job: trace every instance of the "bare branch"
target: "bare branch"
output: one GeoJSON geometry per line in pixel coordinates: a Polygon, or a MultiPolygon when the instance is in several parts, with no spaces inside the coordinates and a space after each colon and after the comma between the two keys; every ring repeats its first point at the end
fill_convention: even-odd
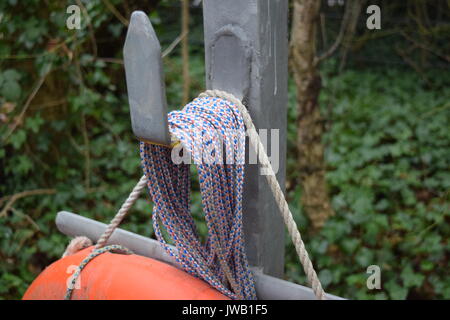
{"type": "Polygon", "coordinates": [[[128,26],[129,25],[129,21],[124,17],[122,15],[111,3],[109,0],[102,0],[102,1],[111,12],[119,21],[126,26],[128,26]]]}
{"type": "Polygon", "coordinates": [[[337,37],[335,41],[332,46],[321,55],[315,58],[314,63],[317,66],[320,62],[334,54],[335,51],[337,50],[341,43],[344,37],[351,15],[351,11],[353,1],[359,1],[357,0],[347,0],[346,2],[344,14],[340,27],[340,29],[337,37]]]}
{"type": "MultiPolygon", "coordinates": [[[[21,192],[10,196],[8,201],[0,213],[0,217],[1,217],[5,216],[15,202],[20,199],[28,196],[41,195],[45,194],[49,195],[54,194],[56,193],[56,189],[37,189],[33,190],[30,190],[21,192]]],[[[3,197],[1,200],[3,201],[3,197]]]]}
{"type": "Polygon", "coordinates": [[[36,230],[37,231],[41,231],[41,230],[39,226],[29,215],[22,212],[13,208],[10,208],[11,211],[13,211],[13,213],[21,216],[25,218],[36,230]]]}
{"type": "MultiPolygon", "coordinates": [[[[182,38],[182,51],[183,73],[183,105],[189,102],[189,98],[190,86],[189,63],[189,47],[188,36],[182,38]]],[[[182,27],[182,33],[187,35],[189,32],[189,0],[182,0],[182,9],[181,13],[182,27]]]]}
{"type": "MultiPolygon", "coordinates": [[[[417,73],[421,75],[425,82],[430,86],[432,86],[431,82],[426,74],[418,64],[417,64],[410,58],[409,57],[407,53],[408,50],[403,50],[398,46],[396,46],[395,49],[399,56],[401,56],[405,62],[413,68],[417,73]]],[[[409,50],[416,48],[415,44],[409,50]]]]}
{"type": "MultiPolygon", "coordinates": [[[[13,204],[18,200],[25,197],[39,195],[52,195],[57,193],[57,189],[50,188],[48,189],[42,189],[28,190],[24,191],[11,195],[0,198],[0,204],[7,200],[8,201],[0,213],[0,217],[5,216],[7,212],[11,209],[13,204]]],[[[84,190],[88,194],[102,191],[106,189],[104,185],[99,187],[88,188],[84,190]]]]}
{"type": "Polygon", "coordinates": [[[119,64],[123,65],[124,63],[122,59],[112,58],[97,58],[98,61],[102,61],[108,63],[112,63],[119,64]]]}
{"type": "Polygon", "coordinates": [[[356,32],[356,28],[359,16],[362,8],[365,4],[367,0],[361,0],[359,1],[353,1],[351,8],[351,15],[349,19],[347,30],[342,41],[343,50],[342,55],[341,63],[339,68],[340,72],[344,69],[346,63],[347,57],[348,52],[350,48],[351,42],[353,39],[356,32]]]}
{"type": "Polygon", "coordinates": [[[96,57],[97,55],[98,49],[97,51],[97,46],[94,29],[89,15],[86,8],[82,3],[80,0],[76,0],[77,5],[80,6],[86,18],[89,30],[89,33],[91,41],[93,52],[93,56],[96,57]]]}
{"type": "Polygon", "coordinates": [[[426,43],[422,43],[416,40],[410,36],[404,31],[403,30],[399,32],[404,38],[411,42],[418,47],[431,53],[447,61],[448,62],[450,62],[450,56],[444,54],[435,48],[433,48],[430,44],[426,43]]]}
{"type": "Polygon", "coordinates": [[[51,63],[47,70],[38,80],[34,88],[31,93],[27,99],[23,108],[17,119],[14,120],[14,123],[9,132],[4,135],[3,141],[5,142],[14,131],[21,123],[26,112],[30,104],[43,84],[46,78],[50,72],[52,67],[51,63]]]}
{"type": "Polygon", "coordinates": [[[88,134],[87,130],[86,119],[85,115],[81,115],[81,126],[84,143],[84,147],[85,167],[85,185],[86,189],[90,189],[90,173],[91,167],[90,162],[91,164],[90,157],[90,143],[88,134]]]}
{"type": "Polygon", "coordinates": [[[172,42],[162,53],[162,58],[164,58],[169,55],[174,48],[178,45],[183,38],[187,36],[187,32],[183,32],[180,36],[176,37],[172,42]]]}

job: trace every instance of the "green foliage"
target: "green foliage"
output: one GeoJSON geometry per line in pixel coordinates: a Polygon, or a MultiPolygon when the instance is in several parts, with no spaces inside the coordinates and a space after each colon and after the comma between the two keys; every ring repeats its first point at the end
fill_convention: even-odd
{"type": "MultiPolygon", "coordinates": [[[[450,286],[449,258],[450,216],[450,104],[449,75],[435,70],[428,73],[435,81],[432,88],[427,88],[419,77],[411,71],[391,70],[347,71],[340,75],[335,75],[328,71],[329,65],[324,70],[324,87],[321,97],[322,112],[328,115],[329,128],[324,141],[327,145],[326,160],[328,168],[327,178],[336,215],[328,220],[323,229],[316,234],[308,234],[308,222],[301,211],[297,209],[299,222],[320,277],[328,291],[352,299],[450,298],[450,286]],[[366,268],[370,265],[378,265],[381,269],[382,290],[368,290],[366,286],[366,268]]],[[[297,281],[303,281],[293,250],[289,246],[288,275],[297,281]]],[[[297,189],[290,197],[296,202],[301,193],[297,189]]]]}
{"type": "MultiPolygon", "coordinates": [[[[48,265],[60,257],[69,239],[57,230],[54,222],[57,211],[67,210],[107,223],[117,211],[141,175],[138,143],[131,131],[123,65],[115,61],[121,61],[126,29],[103,4],[101,0],[82,1],[91,19],[93,34],[86,18],[82,17],[80,30],[66,30],[66,8],[72,1],[52,2],[50,7],[42,6],[40,1],[28,1],[26,6],[10,1],[0,3],[0,125],[0,213],[13,195],[30,190],[50,190],[50,192],[18,198],[7,212],[0,214],[0,299],[19,299],[33,279],[48,265]],[[23,117],[16,121],[26,107],[23,117]],[[32,102],[26,103],[31,96],[32,102]]],[[[152,206],[149,195],[142,195],[121,227],[146,236],[152,236],[151,210],[152,206]]],[[[180,92],[182,63],[177,48],[164,59],[169,106],[180,109],[181,99],[180,92]]],[[[191,59],[192,97],[204,87],[203,54],[196,54],[191,59]]],[[[163,30],[158,22],[156,26],[164,50],[179,33],[178,19],[163,30]]],[[[200,232],[206,233],[201,221],[201,208],[198,196],[194,194],[195,203],[193,209],[199,222],[200,232]]],[[[163,2],[160,14],[165,17],[168,10],[163,2]]],[[[153,11],[151,18],[153,22],[161,18],[153,11]]],[[[157,1],[147,1],[143,9],[157,1]]],[[[117,6],[120,1],[110,1],[117,6]]]]}

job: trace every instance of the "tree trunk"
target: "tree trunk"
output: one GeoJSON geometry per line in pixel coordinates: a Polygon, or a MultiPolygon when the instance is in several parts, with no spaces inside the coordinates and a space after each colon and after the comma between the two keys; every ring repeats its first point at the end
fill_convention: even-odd
{"type": "Polygon", "coordinates": [[[322,142],[322,137],[324,129],[324,123],[319,108],[318,99],[321,87],[321,79],[316,60],[316,28],[320,7],[320,1],[314,0],[294,0],[291,40],[291,63],[297,88],[298,116],[298,128],[297,145],[299,153],[299,159],[300,181],[302,188],[301,205],[310,219],[314,228],[321,228],[328,217],[334,214],[328,194],[325,176],[324,149],[322,142]]]}

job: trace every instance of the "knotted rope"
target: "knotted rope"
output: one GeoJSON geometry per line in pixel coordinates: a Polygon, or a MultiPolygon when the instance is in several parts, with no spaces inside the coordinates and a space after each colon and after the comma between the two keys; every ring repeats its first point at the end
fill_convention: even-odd
{"type": "Polygon", "coordinates": [[[234,299],[255,299],[253,279],[247,263],[242,238],[242,196],[244,172],[243,167],[243,155],[244,145],[240,133],[244,123],[247,128],[250,143],[257,152],[260,164],[268,170],[267,179],[312,289],[318,299],[325,299],[325,295],[282,191],[277,181],[269,160],[248,112],[242,102],[230,94],[217,90],[208,90],[180,111],[172,111],[168,116],[170,132],[180,140],[183,145],[192,155],[198,165],[202,195],[202,202],[209,233],[209,237],[206,245],[201,244],[189,208],[189,167],[185,165],[176,165],[171,160],[171,149],[163,146],[141,143],[141,153],[143,168],[145,173],[98,242],[96,248],[102,247],[120,223],[144,187],[146,180],[155,205],[152,217],[156,235],[165,248],[182,266],[186,271],[206,281],[223,293],[234,299]],[[231,143],[225,144],[226,154],[233,153],[236,165],[218,165],[215,161],[221,158],[220,138],[229,140],[228,129],[238,133],[232,137],[231,143]],[[165,241],[159,226],[159,221],[163,224],[178,249],[178,254],[172,251],[165,241]],[[215,151],[208,153],[198,151],[205,148],[205,144],[215,151]]]}
{"type": "Polygon", "coordinates": [[[75,288],[77,280],[81,272],[86,266],[90,262],[96,257],[104,253],[109,252],[123,254],[134,254],[131,250],[119,245],[109,245],[98,249],[94,248],[88,256],[84,258],[72,276],[70,282],[66,291],[65,300],[70,300],[72,296],[73,291],[75,288]]]}

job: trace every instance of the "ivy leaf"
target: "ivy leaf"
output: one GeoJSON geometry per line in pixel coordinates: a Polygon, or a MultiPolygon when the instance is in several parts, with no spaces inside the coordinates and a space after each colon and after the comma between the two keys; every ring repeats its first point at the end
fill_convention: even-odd
{"type": "Polygon", "coordinates": [[[36,133],[40,130],[39,129],[44,122],[44,120],[39,116],[34,116],[36,117],[31,117],[27,118],[26,123],[26,127],[30,129],[34,132],[32,133],[36,133]]]}
{"type": "Polygon", "coordinates": [[[18,81],[21,77],[19,73],[16,70],[12,69],[6,69],[2,74],[3,81],[18,81]]]}
{"type": "Polygon", "coordinates": [[[33,168],[33,164],[31,160],[26,156],[24,155],[22,155],[18,157],[18,160],[16,170],[25,174],[29,173],[29,171],[33,168]]]}
{"type": "Polygon", "coordinates": [[[391,298],[395,300],[402,300],[406,299],[408,293],[408,289],[400,286],[394,280],[390,280],[392,281],[387,282],[384,286],[389,293],[391,298]]]}
{"type": "Polygon", "coordinates": [[[333,280],[333,276],[329,269],[324,269],[319,272],[319,278],[321,282],[321,284],[325,287],[327,287],[333,280]]]}
{"type": "Polygon", "coordinates": [[[2,86],[1,91],[1,95],[5,97],[6,100],[11,101],[16,101],[20,98],[21,94],[21,88],[18,82],[14,81],[5,81],[2,86]]]}
{"type": "Polygon", "coordinates": [[[356,261],[360,266],[365,267],[369,266],[372,262],[374,257],[374,255],[373,251],[367,248],[364,247],[360,249],[355,258],[356,261]]]}
{"type": "Polygon", "coordinates": [[[420,287],[422,284],[425,278],[423,274],[417,273],[414,272],[411,266],[407,266],[401,273],[401,277],[406,288],[407,287],[420,287]]]}
{"type": "Polygon", "coordinates": [[[10,139],[11,143],[16,150],[20,148],[25,141],[26,139],[26,131],[22,129],[20,129],[11,135],[10,139]]]}
{"type": "Polygon", "coordinates": [[[426,261],[422,261],[420,265],[421,266],[421,270],[425,271],[429,271],[433,270],[434,266],[435,267],[434,263],[433,263],[430,261],[424,260],[426,261]]]}

